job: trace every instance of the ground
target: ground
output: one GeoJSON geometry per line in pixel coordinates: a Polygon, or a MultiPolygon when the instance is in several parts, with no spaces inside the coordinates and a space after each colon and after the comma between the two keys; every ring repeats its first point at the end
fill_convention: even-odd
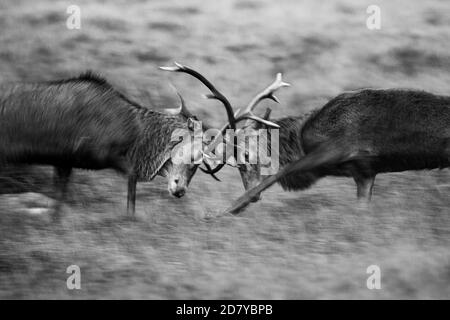
{"type": "MultiPolygon", "coordinates": [[[[353,180],[343,178],[325,178],[305,192],[283,192],[278,185],[267,191],[260,202],[252,205],[240,216],[206,220],[204,216],[224,209],[243,192],[243,188],[236,168],[225,168],[219,175],[223,182],[219,183],[199,172],[194,178],[187,195],[180,199],[169,197],[163,177],[138,186],[137,221],[131,220],[125,216],[126,178],[110,171],[75,171],[61,224],[53,224],[45,213],[31,214],[19,210],[6,194],[21,192],[41,193],[50,199],[54,198],[51,167],[3,169],[0,179],[2,194],[0,201],[0,298],[61,298],[240,299],[300,299],[450,298],[450,174],[448,169],[379,175],[375,183],[373,201],[368,208],[358,205],[353,180]],[[68,290],[66,268],[77,264],[81,270],[81,290],[68,290]],[[366,285],[369,265],[378,265],[381,271],[381,290],[369,290],[366,285]]],[[[164,73],[156,68],[177,61],[194,67],[204,73],[239,108],[280,73],[293,85],[279,94],[282,104],[262,103],[273,108],[273,118],[298,114],[317,108],[342,91],[365,87],[409,87],[449,95],[450,72],[450,3],[446,1],[375,1],[381,9],[381,30],[368,30],[366,9],[374,1],[230,1],[116,1],[18,1],[0,1],[0,81],[40,81],[72,76],[89,69],[99,72],[129,96],[152,108],[175,107],[177,99],[168,82],[173,82],[185,97],[191,110],[208,124],[219,125],[226,119],[220,104],[201,98],[208,91],[186,75],[164,73]],[[76,3],[81,9],[81,30],[71,30],[66,27],[67,7],[76,3]]]]}

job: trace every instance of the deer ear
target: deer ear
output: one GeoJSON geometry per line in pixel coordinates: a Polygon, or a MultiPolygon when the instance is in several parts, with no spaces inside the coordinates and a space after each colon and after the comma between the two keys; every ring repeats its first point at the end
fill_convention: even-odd
{"type": "Polygon", "coordinates": [[[153,135],[147,137],[147,140],[142,142],[145,147],[139,148],[136,155],[135,154],[136,159],[142,159],[137,169],[140,176],[148,180],[152,180],[161,170],[164,166],[172,157],[175,149],[184,138],[187,130],[179,128],[172,132],[169,130],[163,132],[159,135],[153,135]],[[155,140],[157,136],[163,141],[155,140]]]}
{"type": "Polygon", "coordinates": [[[151,180],[159,173],[166,163],[168,161],[171,159],[171,150],[172,149],[168,148],[156,156],[151,157],[147,158],[148,162],[144,169],[145,169],[145,173],[144,171],[142,175],[147,178],[145,179],[151,180]]]}

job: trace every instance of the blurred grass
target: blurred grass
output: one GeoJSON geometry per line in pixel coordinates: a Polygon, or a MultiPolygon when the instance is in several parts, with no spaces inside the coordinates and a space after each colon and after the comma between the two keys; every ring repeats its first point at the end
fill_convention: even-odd
{"type": "MultiPolygon", "coordinates": [[[[450,224],[449,207],[450,175],[448,170],[381,175],[376,179],[373,201],[369,208],[362,208],[356,204],[354,182],[350,179],[327,178],[305,192],[285,193],[277,186],[265,193],[263,201],[253,205],[241,216],[204,221],[203,214],[223,210],[243,191],[237,170],[229,168],[220,173],[223,183],[218,183],[199,173],[193,180],[188,194],[180,200],[167,195],[165,179],[158,178],[152,183],[138,185],[137,223],[125,217],[126,180],[110,171],[98,172],[76,171],[70,187],[71,193],[61,225],[50,224],[47,217],[26,215],[0,202],[0,298],[6,298],[249,298],[352,298],[450,298],[450,224]],[[66,267],[73,264],[80,265],[82,274],[82,291],[69,291],[66,287],[66,267]],[[366,268],[372,264],[380,265],[382,275],[382,290],[366,289],[366,268]]],[[[82,11],[82,30],[67,30],[65,25],[67,1],[0,1],[0,81],[38,81],[70,76],[87,69],[98,70],[130,96],[154,108],[176,106],[176,98],[168,85],[169,78],[186,98],[192,110],[208,123],[218,125],[225,119],[220,105],[200,98],[206,89],[187,76],[164,74],[156,67],[178,61],[199,69],[227,95],[236,107],[242,106],[280,71],[293,87],[280,93],[282,104],[274,107],[273,117],[298,114],[320,106],[331,97],[345,90],[363,87],[410,87],[448,95],[450,79],[450,4],[445,1],[412,2],[399,0],[377,2],[382,11],[382,29],[370,32],[365,26],[366,10],[371,1],[230,1],[142,1],[131,4],[125,1],[78,1],[82,11]]],[[[40,192],[52,197],[51,168],[3,168],[0,183],[2,193],[25,191],[40,192]]]]}

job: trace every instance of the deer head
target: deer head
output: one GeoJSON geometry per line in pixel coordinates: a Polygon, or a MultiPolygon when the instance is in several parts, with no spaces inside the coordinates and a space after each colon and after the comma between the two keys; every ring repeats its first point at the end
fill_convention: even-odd
{"type": "MultiPolygon", "coordinates": [[[[263,126],[273,128],[278,128],[278,125],[268,120],[270,113],[270,109],[267,109],[264,117],[257,116],[254,111],[259,102],[265,99],[270,99],[278,103],[278,99],[274,94],[279,88],[290,86],[288,83],[283,82],[281,73],[278,73],[274,82],[265,89],[256,95],[244,109],[234,111],[228,99],[214,87],[214,85],[198,72],[191,68],[175,62],[175,66],[171,67],[160,67],[163,71],[180,72],[186,73],[194,77],[204,84],[212,93],[205,95],[206,98],[219,100],[224,106],[227,114],[228,120],[222,127],[208,144],[204,146],[201,158],[205,168],[199,167],[202,171],[213,176],[215,179],[221,181],[214,175],[218,172],[227,164],[237,167],[239,171],[245,189],[248,190],[257,185],[261,179],[261,166],[258,160],[258,152],[254,145],[247,148],[245,140],[240,140],[239,135],[245,131],[246,135],[257,134],[259,128],[263,126]],[[236,125],[244,121],[244,125],[239,128],[236,125]],[[225,155],[223,146],[227,146],[227,151],[225,155]],[[229,155],[229,146],[231,146],[232,153],[229,155]],[[250,159],[255,159],[256,156],[256,161],[247,161],[250,159]],[[213,168],[216,163],[218,164],[213,168]]],[[[259,198],[259,194],[252,199],[256,202],[259,198]]]]}

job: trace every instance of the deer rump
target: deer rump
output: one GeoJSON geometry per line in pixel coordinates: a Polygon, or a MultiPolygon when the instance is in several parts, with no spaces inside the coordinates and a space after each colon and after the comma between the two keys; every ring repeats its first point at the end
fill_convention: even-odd
{"type": "Polygon", "coordinates": [[[305,122],[302,129],[302,144],[306,155],[326,143],[336,142],[329,147],[344,151],[349,159],[340,163],[325,165],[321,168],[316,168],[321,175],[352,176],[358,175],[373,176],[378,173],[440,168],[448,167],[450,163],[450,97],[439,96],[424,92],[405,90],[365,90],[354,93],[347,93],[340,95],[329,102],[305,122]]]}
{"type": "Polygon", "coordinates": [[[341,94],[306,118],[285,118],[274,122],[280,125],[280,164],[282,168],[278,173],[265,179],[261,184],[245,193],[226,212],[237,213],[247,205],[258,194],[278,181],[285,190],[301,190],[310,186],[321,177],[330,176],[340,176],[353,177],[357,185],[357,197],[370,200],[375,175],[379,173],[441,168],[450,167],[450,97],[418,91],[393,89],[385,90],[364,89],[360,91],[341,94]]]}
{"type": "Polygon", "coordinates": [[[69,167],[89,169],[95,169],[113,168],[124,173],[129,170],[125,164],[125,156],[139,135],[139,127],[132,108],[127,101],[115,97],[116,93],[91,82],[82,82],[48,85],[26,85],[3,90],[0,121],[0,161],[7,163],[42,164],[53,165],[57,167],[69,167]]]}

